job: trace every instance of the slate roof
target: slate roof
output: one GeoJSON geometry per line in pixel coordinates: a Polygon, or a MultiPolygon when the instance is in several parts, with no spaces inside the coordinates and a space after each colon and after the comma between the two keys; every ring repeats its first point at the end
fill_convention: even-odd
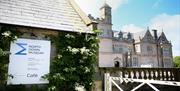
{"type": "MultiPolygon", "coordinates": [[[[119,37],[119,33],[120,31],[113,31],[113,35],[114,33],[113,37],[119,37]]],[[[123,34],[123,38],[127,38],[127,36],[129,32],[123,32],[121,31],[123,34]]],[[[133,39],[134,35],[133,33],[132,33],[130,33],[133,39]]]]}
{"type": "Polygon", "coordinates": [[[59,30],[81,32],[91,32],[91,29],[88,27],[86,26],[90,23],[91,23],[90,19],[83,13],[79,7],[75,4],[74,0],[0,0],[0,23],[7,24],[19,25],[26,26],[41,28],[45,28],[50,29],[59,30]]]}
{"type": "Polygon", "coordinates": [[[135,33],[134,32],[134,37],[135,43],[137,43],[143,41],[147,41],[147,38],[150,38],[152,40],[148,40],[149,42],[152,41],[150,42],[155,42],[154,38],[149,29],[144,31],[143,31],[135,33]]]}

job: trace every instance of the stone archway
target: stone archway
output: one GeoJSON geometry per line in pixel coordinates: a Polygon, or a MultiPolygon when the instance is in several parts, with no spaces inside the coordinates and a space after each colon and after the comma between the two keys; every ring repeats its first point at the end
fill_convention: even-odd
{"type": "Polygon", "coordinates": [[[114,60],[114,66],[117,67],[123,67],[124,63],[122,59],[118,57],[117,56],[114,60]]]}

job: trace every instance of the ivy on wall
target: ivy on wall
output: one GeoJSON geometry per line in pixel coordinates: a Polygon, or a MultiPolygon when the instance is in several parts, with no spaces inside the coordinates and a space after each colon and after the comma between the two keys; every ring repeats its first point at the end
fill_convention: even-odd
{"type": "Polygon", "coordinates": [[[52,62],[51,65],[51,70],[49,74],[44,77],[49,80],[49,91],[91,91],[91,90],[93,83],[93,76],[95,72],[96,63],[98,58],[98,50],[99,46],[98,44],[99,40],[97,36],[99,32],[100,31],[95,31],[95,33],[93,34],[88,34],[69,32],[59,32],[58,36],[52,38],[53,43],[56,45],[56,56],[52,62]]]}
{"type": "Polygon", "coordinates": [[[18,32],[16,28],[12,26],[3,25],[1,26],[0,27],[0,87],[6,84],[7,77],[8,75],[7,76],[8,65],[9,61],[8,61],[9,59],[10,43],[17,39],[19,37],[20,33],[21,32],[18,32]]]}

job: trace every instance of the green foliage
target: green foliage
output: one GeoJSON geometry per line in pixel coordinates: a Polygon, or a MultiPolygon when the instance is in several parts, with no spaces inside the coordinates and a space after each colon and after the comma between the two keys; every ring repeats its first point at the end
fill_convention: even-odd
{"type": "Polygon", "coordinates": [[[9,58],[9,55],[10,43],[15,40],[17,39],[17,38],[20,34],[15,27],[9,26],[7,26],[3,25],[5,26],[0,26],[0,86],[4,85],[6,81],[7,77],[7,69],[9,61],[8,62],[9,58]]]}
{"type": "Polygon", "coordinates": [[[91,91],[92,86],[93,82],[93,76],[95,72],[95,70],[97,59],[98,58],[97,55],[99,46],[98,45],[99,40],[97,37],[98,32],[92,34],[74,33],[72,32],[59,32],[58,36],[52,38],[53,43],[56,45],[56,56],[52,62],[51,65],[51,69],[50,74],[49,74],[44,77],[48,79],[50,83],[48,84],[50,85],[48,90],[51,91],[78,91],[81,89],[85,91],[91,91]]]}
{"type": "Polygon", "coordinates": [[[176,67],[180,67],[180,56],[177,56],[173,58],[174,66],[176,67]]]}

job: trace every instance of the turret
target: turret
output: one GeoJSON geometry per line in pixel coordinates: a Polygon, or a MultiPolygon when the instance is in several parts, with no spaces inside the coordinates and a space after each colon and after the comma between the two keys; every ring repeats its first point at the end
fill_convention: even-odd
{"type": "Polygon", "coordinates": [[[112,22],[111,23],[112,19],[111,12],[111,7],[106,3],[100,8],[101,16],[100,14],[101,19],[103,19],[105,23],[111,24],[112,22]]]}

